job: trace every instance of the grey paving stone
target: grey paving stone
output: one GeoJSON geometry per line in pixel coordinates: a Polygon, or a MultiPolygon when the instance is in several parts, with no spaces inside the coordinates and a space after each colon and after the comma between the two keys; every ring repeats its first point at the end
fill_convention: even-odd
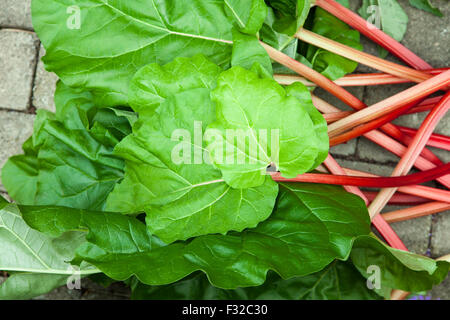
{"type": "Polygon", "coordinates": [[[0,32],[0,63],[0,108],[19,110],[25,110],[29,107],[29,103],[32,87],[33,76],[36,62],[36,57],[38,40],[35,34],[31,32],[11,29],[2,29],[0,32]]]}
{"type": "Polygon", "coordinates": [[[379,164],[368,163],[360,161],[356,161],[341,159],[337,159],[338,163],[343,167],[351,169],[358,170],[370,173],[372,174],[386,176],[391,174],[393,169],[391,166],[379,164]]]}
{"type": "Polygon", "coordinates": [[[390,85],[374,86],[366,87],[364,98],[364,102],[369,106],[370,106],[392,96],[405,90],[414,85],[408,83],[406,84],[398,84],[390,85]]]}
{"type": "MultiPolygon", "coordinates": [[[[429,112],[424,112],[420,113],[410,114],[400,117],[394,121],[395,124],[412,128],[419,128],[422,123],[425,119],[428,113],[429,112]]],[[[436,127],[434,131],[436,133],[446,135],[450,135],[450,113],[447,113],[440,121],[436,127]]]]}
{"type": "Polygon", "coordinates": [[[44,64],[41,59],[45,54],[45,50],[41,44],[39,55],[39,61],[37,66],[36,75],[34,83],[32,105],[38,109],[44,109],[55,112],[54,93],[56,85],[58,78],[53,72],[47,72],[44,67],[44,64]]]}
{"type": "MultiPolygon", "coordinates": [[[[23,143],[32,133],[33,127],[33,123],[35,116],[30,114],[25,114],[17,112],[5,111],[0,110],[0,168],[2,168],[7,159],[13,155],[22,153],[21,147],[23,143]]],[[[0,191],[6,191],[1,183],[1,176],[0,178],[0,191]]]]}
{"type": "Polygon", "coordinates": [[[330,148],[330,151],[332,155],[349,156],[354,155],[356,151],[357,141],[357,139],[353,139],[345,143],[330,148]]]}
{"type": "MultiPolygon", "coordinates": [[[[331,94],[320,88],[318,88],[314,90],[314,94],[323,99],[329,103],[342,110],[350,110],[352,109],[331,94]]],[[[364,87],[347,87],[346,89],[355,96],[359,99],[362,100],[364,95],[364,87]]]]}
{"type": "Polygon", "coordinates": [[[446,163],[450,162],[450,152],[448,151],[435,148],[428,148],[437,156],[445,163],[446,163]]]}
{"type": "Polygon", "coordinates": [[[431,241],[431,252],[432,256],[436,258],[445,255],[450,254],[450,211],[437,214],[436,220],[433,226],[433,233],[431,241]]]}
{"type": "MultiPolygon", "coordinates": [[[[429,234],[431,226],[432,220],[432,216],[427,216],[419,218],[405,221],[403,221],[390,224],[396,233],[397,233],[408,249],[410,251],[419,254],[426,255],[429,243],[429,234]]],[[[405,208],[406,207],[388,206],[382,212],[388,212],[396,210],[405,208]]]]}
{"type": "Polygon", "coordinates": [[[31,0],[0,0],[0,27],[11,27],[27,29],[32,30],[31,9],[31,0]]]}
{"type": "Polygon", "coordinates": [[[357,151],[356,153],[359,159],[374,161],[384,163],[392,161],[398,161],[399,159],[397,156],[390,152],[379,146],[373,142],[365,138],[361,138],[358,142],[357,147],[357,151]]]}
{"type": "Polygon", "coordinates": [[[439,285],[434,287],[429,294],[433,300],[450,300],[450,276],[448,276],[444,281],[444,282],[439,285]]]}
{"type": "Polygon", "coordinates": [[[400,2],[408,15],[409,19],[408,30],[402,42],[407,47],[418,55],[434,67],[448,67],[450,52],[450,2],[445,0],[436,0],[431,2],[442,11],[444,17],[440,18],[407,5],[406,1],[400,2]]]}

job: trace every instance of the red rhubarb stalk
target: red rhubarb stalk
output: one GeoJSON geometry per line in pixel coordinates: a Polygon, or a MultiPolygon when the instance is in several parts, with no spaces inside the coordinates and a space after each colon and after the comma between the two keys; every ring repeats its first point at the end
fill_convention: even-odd
{"type": "MultiPolygon", "coordinates": [[[[417,205],[427,203],[429,202],[429,200],[425,198],[418,196],[411,195],[399,192],[398,192],[390,199],[389,204],[394,205],[406,205],[408,206],[413,205],[417,205]]],[[[363,191],[363,193],[368,200],[371,201],[375,198],[378,193],[379,192],[371,191],[363,191]]]]}
{"type": "Polygon", "coordinates": [[[348,105],[356,109],[360,109],[365,107],[364,103],[343,88],[337,85],[332,81],[316,71],[299,62],[285,54],[262,42],[260,42],[261,44],[266,50],[271,58],[275,61],[303,76],[309,80],[315,83],[320,87],[329,92],[335,96],[348,105]]]}
{"type": "MultiPolygon", "coordinates": [[[[450,107],[450,91],[444,97],[429,114],[422,124],[416,135],[397,165],[392,174],[392,176],[401,176],[407,174],[413,166],[439,121],[446,113],[450,107]]],[[[387,203],[392,195],[396,192],[396,188],[382,189],[379,194],[369,206],[369,211],[372,217],[381,212],[381,211],[387,203]]]]}
{"type": "MultiPolygon", "coordinates": [[[[399,157],[403,156],[407,149],[404,145],[384,134],[374,129],[373,131],[366,133],[364,137],[379,145],[387,150],[392,153],[399,157]]],[[[417,169],[422,170],[428,170],[437,166],[423,157],[419,157],[414,165],[417,169]]],[[[446,175],[436,179],[446,187],[450,189],[450,176],[446,175]]]]}
{"type": "MultiPolygon", "coordinates": [[[[397,190],[403,193],[419,197],[424,198],[435,201],[446,202],[450,202],[450,191],[439,189],[421,185],[410,185],[406,186],[400,187],[397,190]]],[[[379,177],[376,175],[365,172],[353,169],[343,168],[346,174],[350,176],[369,177],[379,177]]]]}
{"type": "Polygon", "coordinates": [[[341,133],[351,129],[356,126],[370,121],[380,117],[413,102],[421,99],[442,88],[447,87],[450,83],[450,70],[445,72],[404,91],[371,106],[357,112],[349,116],[334,123],[329,126],[329,134],[331,138],[341,133]]]}
{"type": "Polygon", "coordinates": [[[440,202],[431,202],[408,208],[389,212],[381,215],[385,220],[386,222],[391,223],[408,220],[425,216],[445,211],[450,209],[450,203],[440,202]]]}
{"type": "Polygon", "coordinates": [[[335,16],[360,32],[387,50],[401,59],[414,68],[420,70],[431,69],[432,67],[418,56],[391,37],[371,24],[355,13],[333,0],[316,0],[315,4],[335,16]]]}
{"type": "MultiPolygon", "coordinates": [[[[411,82],[410,80],[397,77],[390,74],[382,73],[368,73],[366,74],[353,74],[347,75],[334,81],[337,85],[345,87],[358,86],[373,86],[377,85],[398,84],[411,82]]],[[[295,82],[300,82],[307,86],[312,87],[316,86],[314,83],[307,80],[303,77],[297,75],[279,74],[275,74],[274,79],[278,82],[283,85],[289,85],[295,82]]],[[[448,70],[450,70],[450,68],[439,68],[435,69],[431,69],[422,71],[432,75],[436,75],[448,70]]]]}
{"type": "MultiPolygon", "coordinates": [[[[391,227],[386,223],[382,217],[379,219],[375,219],[373,222],[374,226],[389,245],[393,247],[398,249],[407,251],[406,247],[399,237],[391,227]]],[[[328,156],[324,162],[324,164],[332,174],[346,175],[345,171],[342,168],[332,156],[328,154],[328,156]]],[[[358,187],[352,186],[343,186],[348,192],[353,193],[361,197],[365,202],[368,206],[368,200],[358,187]]]]}
{"type": "MultiPolygon", "coordinates": [[[[393,153],[399,157],[401,157],[406,150],[406,147],[397,141],[380,132],[376,130],[374,130],[364,134],[364,138],[365,137],[389,151],[393,153]]],[[[312,94],[311,96],[313,104],[318,110],[324,113],[329,113],[338,112],[341,110],[312,94]]],[[[422,157],[420,157],[415,165],[418,169],[422,170],[426,170],[435,167],[434,163],[422,157]]],[[[450,187],[450,176],[438,178],[438,181],[448,188],[450,187]]],[[[391,124],[386,124],[385,127],[394,126],[391,124]]],[[[329,140],[333,143],[333,138],[329,140]]]]}
{"type": "Polygon", "coordinates": [[[418,184],[433,180],[439,177],[450,173],[450,163],[428,170],[404,176],[386,177],[357,177],[337,175],[323,174],[308,173],[300,175],[294,178],[283,178],[279,172],[271,174],[274,181],[283,182],[301,182],[316,183],[338,185],[343,185],[364,187],[383,188],[393,188],[410,185],[418,184]]]}
{"type": "Polygon", "coordinates": [[[432,77],[430,74],[403,66],[377,57],[350,47],[322,36],[302,28],[295,35],[295,37],[305,42],[339,55],[351,60],[398,77],[420,83],[432,77]]]}
{"type": "MultiPolygon", "coordinates": [[[[448,151],[450,151],[450,137],[448,136],[437,134],[432,134],[429,139],[427,143],[427,145],[448,151]]],[[[402,132],[410,137],[414,137],[418,131],[415,129],[404,127],[399,126],[398,128],[402,131],[400,132],[402,132]]]]}

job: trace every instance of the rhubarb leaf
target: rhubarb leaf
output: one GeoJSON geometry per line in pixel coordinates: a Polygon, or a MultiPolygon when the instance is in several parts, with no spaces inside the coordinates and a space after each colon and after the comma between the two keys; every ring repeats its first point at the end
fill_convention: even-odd
{"type": "Polygon", "coordinates": [[[409,0],[410,5],[417,8],[433,14],[439,17],[443,17],[443,15],[441,11],[437,8],[433,6],[430,2],[430,0],[409,0]]]}
{"type": "Polygon", "coordinates": [[[240,288],[233,290],[226,290],[212,286],[204,275],[196,274],[173,284],[162,286],[148,286],[138,282],[132,286],[132,299],[137,300],[257,300],[377,300],[382,298],[373,291],[367,288],[366,279],[348,262],[335,261],[322,270],[316,273],[303,277],[296,277],[284,280],[274,273],[269,273],[264,284],[256,287],[240,288]]]}
{"type": "Polygon", "coordinates": [[[145,211],[147,215],[147,223],[149,230],[167,243],[209,233],[225,233],[231,230],[240,231],[248,227],[254,227],[257,223],[266,219],[272,211],[278,189],[277,184],[268,176],[260,187],[245,189],[233,189],[221,179],[221,172],[208,163],[209,156],[202,140],[202,133],[214,118],[214,107],[209,96],[210,90],[199,88],[177,94],[167,99],[161,106],[160,112],[152,120],[152,126],[146,122],[139,123],[139,129],[121,143],[115,153],[132,160],[127,161],[125,180],[109,195],[108,206],[112,211],[133,212],[145,211]]]}
{"type": "Polygon", "coordinates": [[[246,1],[236,0],[223,0],[226,12],[236,21],[236,24],[240,31],[251,35],[255,35],[260,29],[266,17],[267,13],[267,7],[264,0],[250,0],[246,1]]]}
{"type": "MultiPolygon", "coordinates": [[[[126,159],[125,178],[108,197],[107,210],[127,213],[146,212],[148,229],[167,243],[209,233],[225,233],[231,230],[238,231],[251,227],[266,219],[272,211],[278,190],[277,184],[269,177],[263,176],[264,182],[256,188],[242,189],[232,188],[224,182],[220,171],[212,166],[205,145],[206,128],[215,118],[215,107],[210,97],[212,83],[205,81],[201,69],[195,73],[192,69],[184,81],[188,85],[174,86],[159,86],[161,77],[158,72],[139,75],[141,82],[146,82],[147,87],[156,89],[160,96],[148,95],[147,105],[159,103],[158,111],[150,120],[146,118],[140,119],[133,128],[133,134],[127,137],[116,147],[115,154],[126,159]]],[[[172,69],[178,70],[178,64],[169,64],[160,70],[167,70],[170,75],[172,69]]],[[[202,66],[207,64],[205,57],[202,66]]]]}
{"type": "MultiPolygon", "coordinates": [[[[260,223],[256,228],[248,229],[240,233],[231,232],[226,235],[210,235],[200,236],[185,242],[179,242],[153,249],[149,251],[124,254],[119,251],[113,251],[100,244],[100,240],[83,244],[78,251],[79,258],[93,264],[108,276],[116,280],[125,280],[134,274],[143,283],[151,285],[160,285],[175,282],[196,271],[204,271],[213,285],[222,288],[231,289],[262,284],[265,280],[268,270],[273,270],[283,278],[307,275],[321,270],[335,259],[348,259],[354,239],[359,235],[370,233],[368,212],[362,200],[338,187],[303,184],[282,184],[275,211],[266,221],[260,223]]],[[[109,237],[110,233],[105,232],[97,238],[108,236],[108,241],[116,241],[117,235],[113,238],[109,237]]],[[[124,219],[128,217],[120,215],[124,219]]]]}
{"type": "Polygon", "coordinates": [[[190,89],[203,88],[213,89],[216,85],[217,78],[222,69],[207,59],[202,55],[197,55],[191,58],[177,58],[173,61],[162,66],[156,63],[150,64],[140,69],[135,75],[130,83],[129,98],[130,104],[134,110],[142,116],[151,116],[165,100],[173,94],[182,92],[190,89]]]}
{"type": "Polygon", "coordinates": [[[302,27],[305,22],[311,7],[311,0],[268,0],[267,3],[273,8],[276,15],[277,19],[273,25],[274,30],[278,32],[292,36],[302,27]]]}
{"type": "Polygon", "coordinates": [[[300,82],[296,82],[286,87],[286,90],[289,95],[293,96],[298,99],[301,103],[302,107],[306,109],[314,125],[315,131],[318,151],[318,155],[313,166],[313,168],[318,166],[327,158],[329,150],[329,143],[328,128],[327,123],[323,116],[317,109],[313,104],[311,96],[307,87],[300,82]]]}
{"type": "Polygon", "coordinates": [[[257,38],[253,36],[246,35],[234,30],[233,33],[233,46],[231,62],[232,66],[240,66],[247,69],[252,70],[262,76],[273,78],[272,62],[266,50],[262,46],[257,38]]]}
{"type": "Polygon", "coordinates": [[[50,237],[30,228],[23,220],[18,207],[14,204],[9,204],[0,209],[0,250],[0,270],[9,272],[11,276],[0,285],[0,299],[26,299],[39,295],[55,288],[65,283],[70,276],[78,273],[80,277],[100,271],[84,263],[79,269],[67,262],[73,259],[76,248],[86,241],[84,233],[76,231],[68,231],[56,238],[50,237]]]}
{"type": "MultiPolygon", "coordinates": [[[[310,28],[312,32],[316,33],[330,39],[362,51],[362,46],[360,43],[360,36],[358,31],[350,29],[348,25],[324,10],[320,8],[316,8],[312,24],[310,28]]],[[[320,48],[311,45],[307,45],[304,55],[310,62],[312,64],[313,68],[332,80],[338,79],[355,70],[358,64],[355,62],[320,48]]]]}
{"type": "Polygon", "coordinates": [[[33,205],[59,205],[83,209],[103,210],[106,197],[123,175],[123,161],[112,154],[114,146],[130,131],[130,125],[125,117],[117,117],[112,110],[95,108],[89,98],[89,94],[78,92],[64,86],[60,82],[55,99],[57,106],[56,114],[41,110],[37,112],[33,136],[25,142],[23,149],[25,154],[11,157],[2,169],[2,180],[10,196],[20,204],[33,205]]]}
{"type": "Polygon", "coordinates": [[[315,132],[313,123],[307,112],[298,99],[287,95],[285,89],[273,80],[265,78],[261,79],[254,73],[239,67],[234,67],[220,74],[217,86],[212,93],[212,98],[216,105],[216,121],[209,126],[208,130],[215,133],[214,137],[207,142],[212,161],[222,172],[224,180],[234,188],[246,188],[262,185],[266,178],[266,169],[272,162],[284,177],[291,178],[312,169],[318,154],[318,138],[315,132]]]}
{"type": "Polygon", "coordinates": [[[388,289],[400,289],[409,292],[419,292],[432,289],[433,286],[438,284],[446,278],[450,269],[450,263],[443,261],[437,261],[427,257],[404,251],[395,249],[387,246],[373,236],[361,236],[356,240],[351,255],[351,260],[356,267],[365,277],[375,281],[374,286],[377,284],[375,277],[380,276],[377,290],[385,291],[388,289]],[[379,274],[374,272],[374,267],[378,268],[379,274]]]}
{"type": "Polygon", "coordinates": [[[85,88],[91,91],[98,97],[96,105],[113,106],[128,104],[128,85],[133,75],[143,66],[153,62],[166,63],[181,55],[189,57],[202,52],[220,66],[228,66],[230,62],[233,20],[226,14],[223,1],[209,0],[169,1],[120,1],[82,0],[75,3],[71,0],[50,1],[44,0],[33,0],[32,5],[33,26],[47,51],[46,55],[43,59],[47,70],[55,72],[67,86],[85,88]]]}

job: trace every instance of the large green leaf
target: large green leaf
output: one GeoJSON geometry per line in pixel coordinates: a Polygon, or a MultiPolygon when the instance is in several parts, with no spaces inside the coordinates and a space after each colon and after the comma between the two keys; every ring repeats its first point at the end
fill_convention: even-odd
{"type": "Polygon", "coordinates": [[[75,275],[75,270],[80,277],[100,271],[83,263],[80,269],[75,268],[68,262],[74,258],[75,249],[86,240],[83,232],[69,231],[62,234],[57,238],[48,236],[30,228],[22,218],[18,207],[12,204],[8,204],[0,209],[0,270],[6,271],[12,275],[0,286],[0,299],[27,299],[44,293],[64,284],[70,276],[75,275]]]}
{"type": "Polygon", "coordinates": [[[208,143],[208,148],[214,165],[221,170],[225,181],[231,186],[237,188],[246,188],[261,185],[266,180],[266,168],[273,162],[284,177],[293,177],[312,169],[318,155],[318,137],[315,132],[314,125],[306,109],[298,99],[287,95],[285,90],[273,80],[265,78],[261,79],[257,74],[240,67],[234,67],[220,74],[217,87],[212,93],[212,98],[216,105],[216,121],[209,126],[208,130],[215,133],[208,143]]]}
{"type": "MultiPolygon", "coordinates": [[[[154,248],[148,252],[124,253],[112,250],[101,242],[100,237],[109,236],[108,225],[104,225],[105,231],[94,241],[82,245],[77,252],[80,258],[93,264],[108,276],[117,280],[124,280],[135,274],[142,283],[153,285],[160,285],[175,282],[196,271],[202,271],[207,274],[211,283],[219,288],[233,289],[237,287],[255,286],[264,283],[268,270],[273,270],[283,278],[307,275],[321,270],[335,259],[347,259],[354,240],[358,235],[369,234],[370,230],[367,210],[362,200],[338,187],[303,184],[282,184],[281,190],[275,211],[268,220],[261,223],[255,228],[238,233],[233,232],[226,235],[207,235],[197,237],[191,241],[174,243],[164,247],[154,248]]],[[[124,220],[128,216],[119,216],[124,220]]]]}
{"type": "Polygon", "coordinates": [[[400,289],[409,292],[419,292],[429,290],[435,285],[439,284],[447,277],[450,266],[449,262],[433,260],[427,257],[404,251],[391,248],[387,246],[373,236],[361,236],[357,240],[352,251],[351,256],[353,263],[362,274],[367,277],[371,276],[369,267],[379,267],[380,285],[379,291],[387,291],[387,289],[400,289]]]}
{"type": "Polygon", "coordinates": [[[98,109],[93,106],[89,93],[81,92],[71,89],[59,83],[55,99],[57,106],[56,114],[39,109],[35,122],[33,135],[23,146],[24,154],[12,157],[8,161],[2,170],[2,180],[10,196],[20,204],[35,205],[59,205],[83,209],[102,210],[107,196],[123,175],[123,161],[112,154],[114,146],[130,131],[130,124],[125,117],[115,115],[114,111],[107,109],[98,109]]]}
{"type": "MultiPolygon", "coordinates": [[[[107,208],[112,211],[131,213],[144,211],[148,214],[146,220],[150,231],[166,242],[171,242],[210,233],[225,233],[231,230],[240,231],[249,227],[255,227],[257,223],[266,219],[272,211],[278,189],[277,185],[268,176],[262,185],[256,188],[244,189],[233,189],[221,179],[221,172],[209,164],[209,156],[203,141],[203,134],[208,124],[214,120],[215,109],[210,97],[210,89],[204,87],[206,82],[202,82],[197,89],[189,89],[185,86],[180,86],[177,93],[172,92],[178,88],[157,90],[167,98],[160,104],[159,111],[149,120],[145,118],[138,121],[133,129],[133,134],[124,139],[116,148],[116,154],[126,159],[126,174],[124,179],[109,196],[107,208]]],[[[149,87],[159,87],[159,73],[148,74],[146,81],[149,87]]],[[[149,104],[160,99],[148,99],[149,104]]],[[[178,64],[173,64],[164,68],[169,69],[178,64]]],[[[198,83],[194,80],[188,84],[198,83]]],[[[192,78],[198,79],[195,73],[192,78]]]]}
{"type": "Polygon", "coordinates": [[[269,273],[264,284],[256,287],[240,288],[233,290],[226,290],[212,286],[204,275],[197,274],[172,284],[164,286],[148,286],[138,282],[132,286],[132,299],[141,300],[217,300],[308,300],[376,300],[382,298],[372,290],[368,289],[365,278],[348,262],[335,261],[322,270],[316,273],[303,277],[296,277],[285,280],[273,273],[269,273]]]}
{"type": "MultiPolygon", "coordinates": [[[[145,1],[141,0],[130,1],[114,0],[105,1],[101,0],[61,0],[57,1],[33,0],[32,5],[33,26],[47,51],[44,60],[47,70],[55,72],[68,86],[88,88],[98,97],[98,102],[106,106],[126,105],[128,101],[128,84],[135,72],[148,63],[156,62],[164,64],[181,55],[188,57],[202,52],[216,63],[223,66],[229,65],[231,53],[231,38],[232,18],[225,13],[224,0],[184,0],[180,1],[164,0],[145,1]]],[[[254,22],[247,27],[254,28],[254,22]]]]}

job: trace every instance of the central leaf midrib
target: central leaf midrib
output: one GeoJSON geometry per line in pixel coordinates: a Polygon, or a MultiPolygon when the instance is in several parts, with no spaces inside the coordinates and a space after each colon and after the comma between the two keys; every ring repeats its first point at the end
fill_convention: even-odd
{"type": "MultiPolygon", "coordinates": [[[[134,17],[107,3],[102,1],[100,1],[102,4],[117,12],[125,17],[126,17],[136,22],[144,25],[148,27],[160,30],[169,33],[167,34],[172,34],[182,36],[201,39],[209,41],[219,42],[231,44],[233,42],[230,40],[222,39],[204,36],[198,35],[179,32],[171,30],[167,28],[160,27],[146,22],[138,19],[134,17]]],[[[160,13],[156,10],[158,14],[160,13]]]]}

